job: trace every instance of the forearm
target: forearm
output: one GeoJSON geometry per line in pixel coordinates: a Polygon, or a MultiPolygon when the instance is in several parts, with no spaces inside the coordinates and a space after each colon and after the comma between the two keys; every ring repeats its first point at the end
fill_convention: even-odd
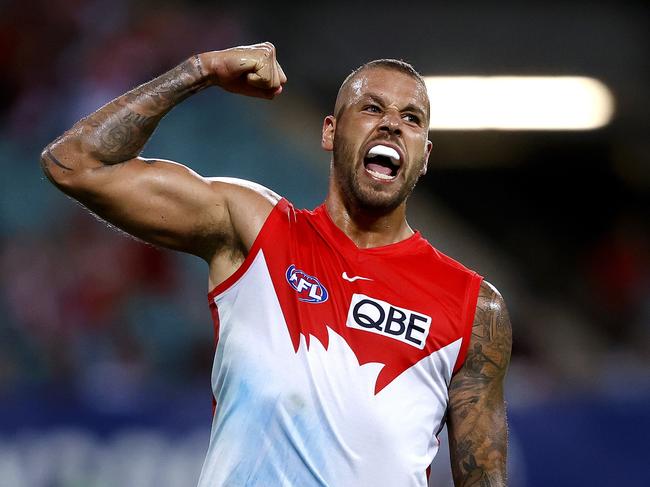
{"type": "Polygon", "coordinates": [[[208,78],[204,74],[198,56],[194,56],[168,72],[130,91],[110,102],[89,116],[81,120],[45,149],[41,160],[43,168],[50,179],[53,171],[66,173],[87,167],[119,163],[138,156],[163,116],[177,104],[210,84],[208,78]]]}

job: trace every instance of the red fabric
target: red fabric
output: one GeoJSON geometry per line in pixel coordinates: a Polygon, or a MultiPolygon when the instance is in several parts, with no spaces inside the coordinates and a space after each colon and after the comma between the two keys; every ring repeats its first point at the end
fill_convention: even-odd
{"type": "Polygon", "coordinates": [[[214,298],[237,281],[249,267],[258,252],[262,250],[288,327],[294,349],[298,350],[301,333],[305,338],[308,347],[312,336],[328,347],[328,327],[345,339],[361,365],[372,362],[384,364],[375,384],[375,394],[379,392],[410,366],[462,337],[462,345],[454,370],[462,365],[468,346],[481,277],[435,249],[417,232],[409,238],[394,244],[361,250],[331,220],[324,205],[312,211],[294,209],[288,201],[282,199],[270,214],[244,263],[237,272],[209,293],[210,304],[215,310],[214,298]],[[388,336],[346,326],[353,294],[361,294],[432,319],[423,349],[388,336]],[[318,281],[327,290],[328,298],[323,302],[305,302],[306,293],[299,293],[288,283],[287,270],[291,265],[318,281]],[[347,276],[365,277],[350,283],[341,276],[345,272],[347,276]]]}

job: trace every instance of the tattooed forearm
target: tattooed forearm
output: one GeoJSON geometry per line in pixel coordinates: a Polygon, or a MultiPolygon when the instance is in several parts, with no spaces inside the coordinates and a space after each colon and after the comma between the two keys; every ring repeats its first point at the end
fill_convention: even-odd
{"type": "Polygon", "coordinates": [[[158,122],[161,117],[148,117],[125,109],[124,113],[118,114],[106,120],[105,127],[100,123],[90,123],[96,132],[90,142],[95,145],[93,153],[104,163],[115,163],[133,157],[138,154],[153,132],[158,122]]]}
{"type": "Polygon", "coordinates": [[[162,111],[166,112],[173,106],[205,86],[205,78],[195,62],[188,60],[166,73],[153,80],[138,87],[121,97],[128,104],[133,104],[150,115],[157,115],[162,111]]]}
{"type": "Polygon", "coordinates": [[[201,61],[198,55],[194,55],[192,58],[193,61],[201,77],[202,76],[203,78],[204,75],[201,61]]]}
{"type": "Polygon", "coordinates": [[[484,282],[480,291],[472,333],[471,342],[464,365],[454,377],[449,388],[450,409],[448,422],[453,476],[457,486],[505,486],[505,464],[507,448],[507,432],[505,408],[503,397],[503,382],[509,362],[512,337],[508,313],[502,298],[492,286],[484,282]]]}
{"type": "Polygon", "coordinates": [[[85,144],[91,154],[104,163],[117,163],[134,157],[138,155],[162,118],[172,107],[207,85],[207,81],[196,63],[188,60],[160,77],[138,87],[110,103],[80,122],[86,135],[85,144]]]}
{"type": "Polygon", "coordinates": [[[58,158],[51,154],[53,148],[60,152],[65,160],[66,146],[77,146],[91,157],[104,164],[115,164],[138,156],[163,116],[177,104],[210,84],[209,80],[204,76],[200,63],[190,59],[168,72],[153,80],[138,87],[114,100],[80,121],[60,139],[51,144],[45,151],[55,164],[70,170],[75,169],[61,164],[62,157],[58,158]]]}

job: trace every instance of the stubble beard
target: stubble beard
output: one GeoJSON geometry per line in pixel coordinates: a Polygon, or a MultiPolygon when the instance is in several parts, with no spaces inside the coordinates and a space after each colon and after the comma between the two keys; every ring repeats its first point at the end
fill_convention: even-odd
{"type": "MultiPolygon", "coordinates": [[[[333,168],[335,181],[341,189],[346,200],[358,208],[376,214],[383,214],[391,212],[402,204],[411,194],[420,176],[420,170],[424,163],[424,158],[412,162],[418,170],[410,173],[397,191],[385,191],[374,189],[370,184],[362,185],[359,176],[359,172],[355,166],[356,154],[350,145],[335,135],[333,154],[333,168]]],[[[383,183],[376,183],[379,188],[383,187],[383,183]]]]}

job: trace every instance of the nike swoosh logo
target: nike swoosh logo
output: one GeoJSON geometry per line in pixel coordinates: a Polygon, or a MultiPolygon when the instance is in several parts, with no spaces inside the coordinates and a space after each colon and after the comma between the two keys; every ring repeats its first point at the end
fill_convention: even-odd
{"type": "Polygon", "coordinates": [[[350,282],[353,282],[357,280],[363,280],[372,281],[372,279],[360,276],[357,276],[349,277],[346,272],[343,272],[342,274],[342,278],[350,282]]]}

